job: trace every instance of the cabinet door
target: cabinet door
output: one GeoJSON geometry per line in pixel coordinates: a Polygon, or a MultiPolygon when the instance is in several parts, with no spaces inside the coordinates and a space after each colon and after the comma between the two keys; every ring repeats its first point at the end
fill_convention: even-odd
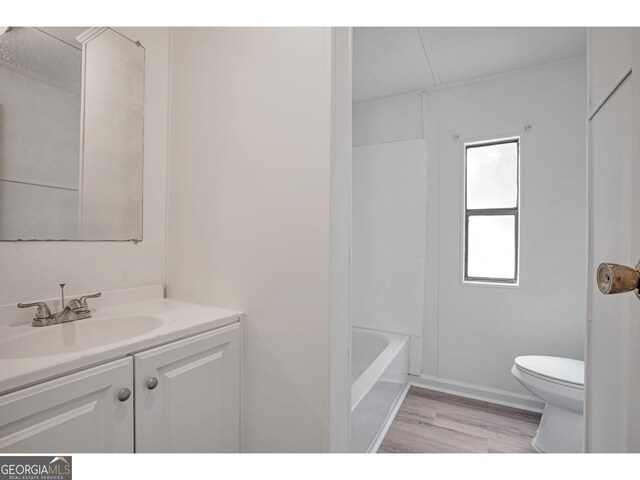
{"type": "Polygon", "coordinates": [[[128,357],[0,396],[0,453],[78,453],[133,452],[133,396],[124,401],[118,400],[118,395],[124,388],[133,391],[133,371],[132,358],[128,357]]]}
{"type": "Polygon", "coordinates": [[[145,453],[160,452],[238,452],[240,441],[240,373],[239,324],[235,324],[172,343],[135,355],[136,419],[136,451],[145,453]]]}

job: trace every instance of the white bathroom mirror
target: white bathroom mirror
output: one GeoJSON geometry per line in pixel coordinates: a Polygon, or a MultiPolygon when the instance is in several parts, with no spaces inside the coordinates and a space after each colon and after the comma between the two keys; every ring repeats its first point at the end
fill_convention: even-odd
{"type": "Polygon", "coordinates": [[[36,240],[83,240],[142,241],[144,72],[145,50],[140,43],[127,38],[115,30],[103,27],[0,27],[0,241],[36,240]]]}

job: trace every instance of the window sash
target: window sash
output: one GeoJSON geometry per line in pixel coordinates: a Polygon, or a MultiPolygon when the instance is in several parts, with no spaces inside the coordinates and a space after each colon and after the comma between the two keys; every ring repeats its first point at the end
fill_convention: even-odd
{"type": "Polygon", "coordinates": [[[511,138],[502,140],[475,143],[466,145],[464,151],[464,203],[465,209],[464,242],[464,267],[463,278],[465,282],[480,282],[491,283],[514,284],[518,283],[519,271],[519,221],[520,189],[520,138],[511,138]],[[467,153],[469,148],[486,147],[505,143],[516,143],[517,149],[516,206],[507,208],[467,209],[467,153]],[[468,274],[469,245],[468,241],[469,229],[469,217],[474,216],[493,216],[491,215],[510,216],[514,216],[514,241],[515,247],[514,252],[515,256],[514,263],[514,278],[470,277],[468,274]]]}
{"type": "Polygon", "coordinates": [[[519,239],[519,214],[517,206],[516,208],[479,209],[465,210],[465,237],[464,242],[465,246],[464,257],[464,280],[468,282],[479,282],[517,284],[518,277],[519,239]],[[469,230],[469,218],[472,216],[514,216],[514,237],[515,251],[514,274],[513,278],[489,277],[472,277],[468,275],[468,252],[469,244],[468,240],[469,230]]]}
{"type": "Polygon", "coordinates": [[[486,209],[503,208],[518,208],[519,200],[519,172],[520,166],[519,162],[520,152],[520,143],[519,138],[510,138],[506,139],[485,142],[466,144],[465,147],[464,157],[465,179],[464,189],[465,201],[465,208],[468,208],[468,154],[469,150],[473,150],[479,148],[483,148],[509,144],[516,144],[516,206],[498,207],[489,207],[486,209]]]}

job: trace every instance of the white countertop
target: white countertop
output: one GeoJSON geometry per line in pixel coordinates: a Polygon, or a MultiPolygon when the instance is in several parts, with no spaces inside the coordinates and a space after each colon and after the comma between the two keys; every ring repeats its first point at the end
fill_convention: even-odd
{"type": "MultiPolygon", "coordinates": [[[[162,286],[160,285],[108,292],[103,292],[103,297],[88,301],[92,311],[92,319],[108,322],[110,317],[137,316],[152,316],[161,322],[159,326],[149,332],[123,340],[91,348],[64,353],[36,357],[0,359],[0,394],[20,388],[74,371],[206,331],[239,322],[243,312],[230,310],[172,299],[164,299],[162,286]]],[[[30,320],[25,320],[25,310],[18,310],[15,305],[0,305],[0,342],[6,342],[12,339],[32,334],[35,330],[50,329],[73,328],[73,323],[79,323],[85,320],[44,327],[32,327],[30,320]]],[[[26,316],[32,318],[36,309],[29,309],[26,316]]],[[[78,295],[68,295],[68,299],[74,298],[78,295]]],[[[58,310],[52,306],[52,311],[58,310]]]]}

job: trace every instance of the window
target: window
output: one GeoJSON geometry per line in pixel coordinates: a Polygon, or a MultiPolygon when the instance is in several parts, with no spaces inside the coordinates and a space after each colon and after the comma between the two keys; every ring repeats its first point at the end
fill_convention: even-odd
{"type": "Polygon", "coordinates": [[[518,279],[519,175],[519,137],[488,142],[465,144],[465,216],[464,259],[464,281],[473,282],[504,283],[516,284],[518,279]]]}

